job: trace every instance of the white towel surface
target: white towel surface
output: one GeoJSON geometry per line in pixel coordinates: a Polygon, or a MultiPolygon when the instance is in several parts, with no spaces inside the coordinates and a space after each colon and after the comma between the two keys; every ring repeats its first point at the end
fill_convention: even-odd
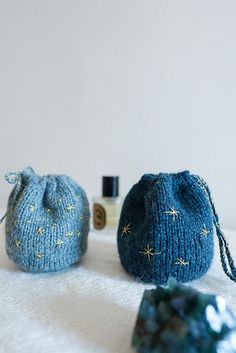
{"type": "MultiPolygon", "coordinates": [[[[21,272],[8,258],[5,252],[4,235],[3,227],[1,227],[0,242],[0,353],[114,353],[123,353],[134,352],[130,347],[130,341],[138,310],[144,289],[154,287],[135,282],[132,277],[125,273],[120,264],[117,251],[115,235],[90,234],[88,251],[80,265],[59,273],[49,274],[32,274],[21,272]]],[[[223,272],[219,259],[218,244],[215,243],[215,260],[208,274],[200,280],[190,283],[196,288],[205,292],[219,294],[225,297],[227,303],[236,310],[236,283],[232,282],[223,272]]],[[[226,231],[225,233],[236,259],[236,231],[226,231]]]]}

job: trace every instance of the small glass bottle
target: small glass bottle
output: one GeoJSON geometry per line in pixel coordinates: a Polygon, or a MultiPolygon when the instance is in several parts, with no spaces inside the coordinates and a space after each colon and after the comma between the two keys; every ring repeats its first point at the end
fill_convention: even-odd
{"type": "Polygon", "coordinates": [[[122,204],[122,200],[119,196],[119,176],[102,176],[102,196],[93,199],[93,226],[95,230],[101,230],[109,232],[110,231],[114,231],[117,229],[121,210],[122,204]]]}

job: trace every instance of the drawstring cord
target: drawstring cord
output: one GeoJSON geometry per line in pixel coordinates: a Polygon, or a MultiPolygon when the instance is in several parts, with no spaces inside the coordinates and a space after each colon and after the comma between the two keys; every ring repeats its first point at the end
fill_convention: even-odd
{"type": "MultiPolygon", "coordinates": [[[[28,167],[23,170],[21,170],[18,172],[10,172],[5,175],[5,178],[8,183],[12,184],[16,184],[21,185],[21,177],[23,173],[25,174],[29,174],[34,173],[34,170],[30,167],[28,167]]],[[[15,204],[14,204],[10,207],[9,207],[3,216],[0,220],[0,225],[1,225],[9,212],[14,208],[15,204]]]]}
{"type": "Polygon", "coordinates": [[[6,212],[4,215],[0,220],[0,226],[2,224],[6,216],[6,212]]]}
{"type": "Polygon", "coordinates": [[[216,230],[216,233],[218,238],[220,254],[220,257],[223,269],[225,273],[232,281],[236,282],[236,269],[232,256],[230,252],[228,243],[222,230],[221,229],[220,225],[219,220],[211,194],[210,190],[204,179],[198,176],[194,176],[198,181],[200,185],[201,189],[202,187],[206,193],[213,212],[213,219],[216,230]]]}
{"type": "Polygon", "coordinates": [[[8,208],[8,209],[0,220],[0,225],[1,225],[9,212],[11,211],[13,207],[12,207],[8,208]]]}

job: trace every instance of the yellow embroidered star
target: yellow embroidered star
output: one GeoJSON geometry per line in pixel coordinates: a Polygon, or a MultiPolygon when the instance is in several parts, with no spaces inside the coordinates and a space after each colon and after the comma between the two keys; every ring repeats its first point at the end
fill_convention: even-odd
{"type": "Polygon", "coordinates": [[[35,255],[36,257],[41,259],[42,257],[43,259],[44,255],[43,253],[36,253],[35,255]]]}
{"type": "Polygon", "coordinates": [[[37,234],[39,235],[43,235],[45,231],[46,230],[42,227],[39,227],[37,230],[37,234]]]}
{"type": "Polygon", "coordinates": [[[169,211],[165,211],[162,213],[167,214],[173,217],[173,221],[175,221],[175,217],[177,218],[179,216],[180,212],[176,210],[172,207],[171,206],[169,211]]]}
{"type": "Polygon", "coordinates": [[[148,243],[146,248],[144,248],[144,251],[139,251],[139,253],[144,254],[142,255],[147,256],[149,261],[150,261],[150,256],[159,255],[162,253],[160,252],[153,252],[153,248],[150,248],[149,245],[148,243]]]}
{"type": "Polygon", "coordinates": [[[206,227],[205,224],[201,231],[201,235],[208,237],[206,236],[208,236],[210,232],[206,227]]]}
{"type": "Polygon", "coordinates": [[[60,247],[62,245],[63,241],[60,239],[59,238],[56,242],[56,247],[60,247]]]}
{"type": "Polygon", "coordinates": [[[73,236],[73,232],[70,231],[66,233],[66,235],[69,239],[70,238],[73,236]]]}
{"type": "Polygon", "coordinates": [[[187,261],[182,258],[177,258],[176,262],[174,263],[177,265],[184,266],[189,265],[189,261],[187,261]]]}
{"type": "Polygon", "coordinates": [[[81,233],[79,230],[77,233],[78,238],[79,236],[80,238],[81,233]]]}
{"type": "Polygon", "coordinates": [[[36,210],[36,206],[34,205],[29,205],[29,208],[31,212],[34,212],[36,210]]]}
{"type": "Polygon", "coordinates": [[[121,236],[125,235],[123,234],[131,233],[131,224],[127,224],[129,225],[123,227],[121,231],[121,236]]]}
{"type": "Polygon", "coordinates": [[[68,205],[67,205],[65,209],[69,211],[73,210],[74,208],[75,210],[75,206],[74,206],[70,204],[68,205]]]}
{"type": "Polygon", "coordinates": [[[21,243],[21,241],[20,240],[16,240],[15,243],[18,248],[20,247],[21,243]]]}

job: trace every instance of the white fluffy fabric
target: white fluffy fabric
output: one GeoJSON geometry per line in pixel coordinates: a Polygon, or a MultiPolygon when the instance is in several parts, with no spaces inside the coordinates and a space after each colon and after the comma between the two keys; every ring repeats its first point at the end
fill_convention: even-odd
{"type": "MultiPolygon", "coordinates": [[[[4,235],[3,227],[1,227],[0,242],[0,353],[123,353],[134,352],[130,347],[131,337],[143,291],[154,286],[146,285],[135,282],[132,277],[125,273],[120,264],[116,247],[116,238],[114,234],[102,235],[102,233],[90,234],[88,251],[80,265],[63,272],[51,274],[32,274],[21,272],[8,258],[5,252],[4,235]]],[[[190,284],[201,291],[222,295],[230,306],[236,309],[236,283],[232,282],[224,273],[220,264],[217,239],[215,245],[215,260],[208,274],[199,280],[190,284]]],[[[236,231],[226,231],[226,236],[229,241],[232,252],[236,260],[236,231]]]]}

